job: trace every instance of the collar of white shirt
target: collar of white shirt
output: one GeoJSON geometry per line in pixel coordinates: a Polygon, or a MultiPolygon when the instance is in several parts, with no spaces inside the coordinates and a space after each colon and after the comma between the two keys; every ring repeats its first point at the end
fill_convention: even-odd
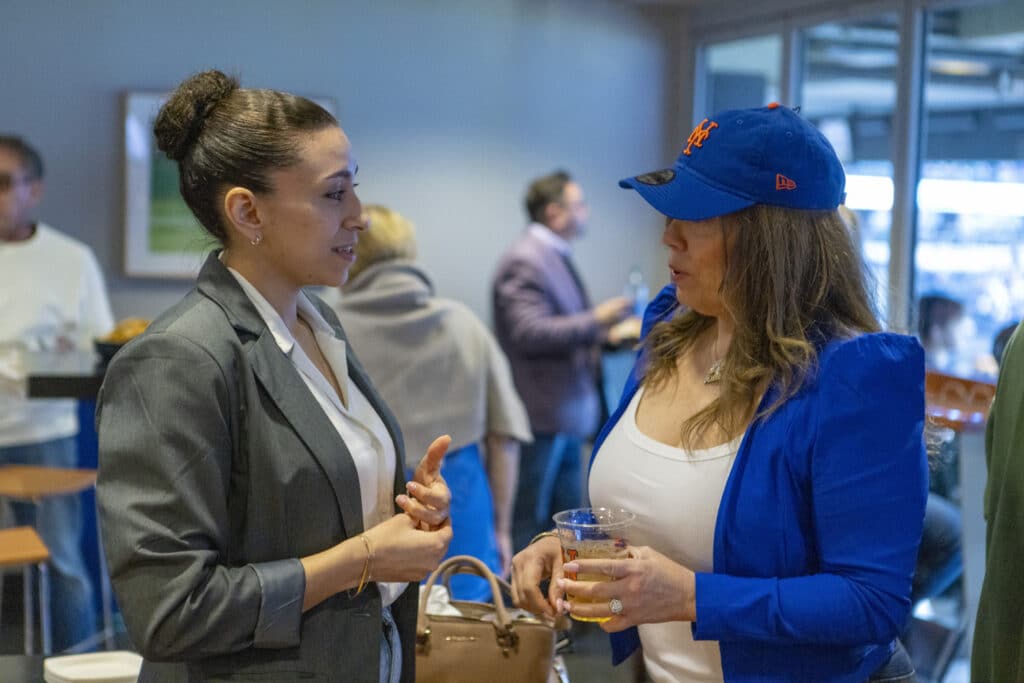
{"type": "Polygon", "coordinates": [[[571,247],[569,242],[544,225],[539,223],[531,223],[528,227],[529,233],[557,251],[562,255],[566,257],[571,256],[571,247]]]}
{"type": "MultiPolygon", "coordinates": [[[[349,395],[346,350],[345,342],[335,336],[335,332],[304,293],[300,292],[297,302],[299,316],[308,323],[318,343],[332,368],[336,368],[335,377],[342,395],[341,398],[344,405],[349,405],[349,395]]],[[[290,357],[297,342],[278,312],[246,278],[233,268],[227,267],[238,282],[264,321],[278,346],[286,356],[290,357]]]]}

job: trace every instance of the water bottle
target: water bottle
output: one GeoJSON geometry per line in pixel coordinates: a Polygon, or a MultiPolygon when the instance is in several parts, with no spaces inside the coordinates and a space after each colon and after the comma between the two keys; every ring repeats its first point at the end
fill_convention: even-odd
{"type": "Polygon", "coordinates": [[[642,317],[644,311],[649,299],[649,289],[644,279],[642,271],[638,265],[634,265],[629,272],[625,295],[632,301],[633,306],[632,311],[635,316],[642,317]]]}

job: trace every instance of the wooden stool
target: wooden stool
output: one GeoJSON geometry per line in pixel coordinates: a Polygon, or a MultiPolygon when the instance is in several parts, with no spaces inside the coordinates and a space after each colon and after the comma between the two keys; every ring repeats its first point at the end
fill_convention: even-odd
{"type": "Polygon", "coordinates": [[[37,566],[39,573],[39,595],[38,606],[40,614],[42,650],[44,655],[51,654],[51,635],[49,609],[49,582],[47,562],[50,556],[49,551],[34,529],[28,525],[0,530],[0,568],[21,567],[23,572],[24,630],[24,652],[28,655],[34,654],[34,619],[32,565],[37,566]]]}
{"type": "MultiPolygon", "coordinates": [[[[0,466],[0,498],[36,503],[53,496],[78,494],[94,486],[97,474],[95,469],[84,469],[23,465],[0,466]]],[[[113,626],[112,593],[103,550],[101,545],[98,549],[103,617],[103,631],[87,641],[91,645],[96,638],[102,638],[108,650],[113,648],[113,626]]],[[[87,643],[78,643],[75,649],[83,646],[87,643]]],[[[99,531],[97,523],[97,539],[99,545],[99,531]]]]}

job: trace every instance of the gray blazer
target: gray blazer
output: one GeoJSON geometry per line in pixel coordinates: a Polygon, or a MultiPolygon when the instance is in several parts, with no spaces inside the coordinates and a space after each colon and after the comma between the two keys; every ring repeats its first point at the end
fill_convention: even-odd
{"type": "Polygon", "coordinates": [[[587,307],[569,269],[558,251],[528,232],[502,256],[492,286],[493,308],[496,336],[510,363],[516,388],[526,407],[534,434],[568,433],[586,438],[597,429],[600,411],[597,383],[600,325],[587,307]]]}
{"type": "MultiPolygon", "coordinates": [[[[298,558],[321,551],[363,531],[360,493],[354,464],[342,440],[229,271],[212,253],[199,274],[197,287],[113,358],[98,399],[99,470],[97,498],[103,541],[112,581],[129,635],[145,658],[140,681],[274,680],[378,681],[382,622],[380,596],[374,585],[353,599],[343,591],[303,614],[304,573],[298,558]]],[[[416,585],[412,584],[392,606],[403,644],[403,681],[413,681],[416,585]]],[[[402,463],[402,439],[397,424],[353,355],[349,355],[349,375],[385,421],[402,463]]],[[[329,307],[314,299],[322,315],[343,339],[343,330],[329,307]]],[[[404,489],[402,469],[396,466],[395,493],[404,489]]]]}

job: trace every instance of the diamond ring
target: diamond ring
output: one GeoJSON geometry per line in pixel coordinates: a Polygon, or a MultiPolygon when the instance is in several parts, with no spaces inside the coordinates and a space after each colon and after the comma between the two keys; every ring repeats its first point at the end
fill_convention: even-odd
{"type": "Polygon", "coordinates": [[[621,600],[617,598],[611,598],[609,602],[609,609],[612,614],[616,616],[622,614],[623,610],[623,604],[621,600]]]}

